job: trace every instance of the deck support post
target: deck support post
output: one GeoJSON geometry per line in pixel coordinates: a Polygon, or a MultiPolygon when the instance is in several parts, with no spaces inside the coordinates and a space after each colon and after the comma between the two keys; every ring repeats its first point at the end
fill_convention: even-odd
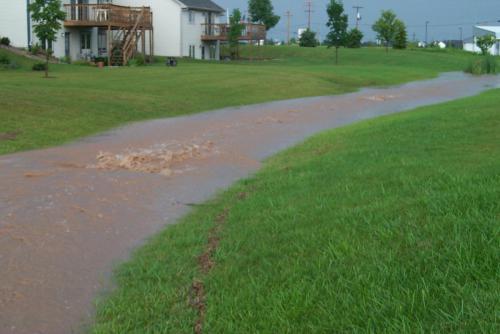
{"type": "Polygon", "coordinates": [[[107,38],[107,47],[108,63],[108,67],[111,67],[111,62],[112,44],[112,39],[111,26],[108,25],[107,38]]]}

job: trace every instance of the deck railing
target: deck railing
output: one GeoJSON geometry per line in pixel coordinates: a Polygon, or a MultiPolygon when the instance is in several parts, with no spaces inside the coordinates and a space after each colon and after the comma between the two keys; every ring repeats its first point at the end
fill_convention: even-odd
{"type": "Polygon", "coordinates": [[[148,28],[152,27],[152,13],[150,7],[130,7],[108,4],[65,4],[64,6],[66,13],[65,26],[98,26],[129,27],[135,25],[138,18],[142,12],[141,22],[139,24],[141,27],[148,28]]]}
{"type": "MultiPolygon", "coordinates": [[[[227,40],[228,38],[230,27],[228,24],[203,24],[203,33],[202,40],[227,40]]],[[[267,31],[265,26],[261,24],[243,23],[245,27],[239,39],[242,40],[252,40],[254,41],[267,39],[266,38],[267,31]]]]}

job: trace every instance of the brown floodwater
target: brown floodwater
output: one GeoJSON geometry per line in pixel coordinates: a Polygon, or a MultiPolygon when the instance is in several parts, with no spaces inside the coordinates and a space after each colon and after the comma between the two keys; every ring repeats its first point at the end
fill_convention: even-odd
{"type": "Polygon", "coordinates": [[[499,86],[499,77],[473,77],[458,73],[449,73],[436,79],[383,89],[366,89],[356,93],[336,96],[308,98],[224,109],[190,116],[136,123],[59,147],[0,156],[0,333],[53,334],[82,332],[92,322],[95,298],[111,287],[111,270],[153,234],[175,221],[189,210],[190,204],[202,202],[221,189],[259,169],[264,158],[303,140],[316,132],[366,119],[476,94],[487,89],[499,86]]]}

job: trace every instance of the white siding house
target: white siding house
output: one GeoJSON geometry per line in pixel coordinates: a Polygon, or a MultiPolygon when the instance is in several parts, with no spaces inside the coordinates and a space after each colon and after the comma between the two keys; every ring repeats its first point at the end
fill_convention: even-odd
{"type": "MultiPolygon", "coordinates": [[[[204,39],[205,31],[205,24],[218,24],[221,20],[226,11],[210,0],[62,0],[64,8],[67,14],[67,18],[52,48],[56,57],[62,57],[67,56],[74,60],[99,56],[108,57],[108,48],[113,50],[112,43],[116,43],[120,32],[119,27],[106,27],[105,21],[112,21],[113,11],[121,11],[120,6],[135,8],[147,7],[148,14],[152,14],[152,27],[144,28],[145,32],[142,36],[143,42],[140,36],[130,42],[139,45],[143,43],[146,51],[155,55],[174,57],[192,57],[198,59],[219,59],[220,49],[220,40],[204,39]],[[101,22],[94,24],[81,21],[101,22]],[[109,8],[100,6],[107,6],[113,4],[109,8]]],[[[40,43],[34,35],[27,8],[28,0],[9,0],[3,1],[0,13],[0,36],[9,37],[13,46],[27,48],[35,44],[40,43]]]]}
{"type": "Polygon", "coordinates": [[[477,45],[477,41],[478,37],[484,36],[486,35],[490,35],[495,37],[497,41],[490,50],[490,54],[495,55],[500,55],[500,26],[474,26],[474,35],[472,38],[464,40],[464,50],[470,52],[481,53],[481,49],[477,45]]]}

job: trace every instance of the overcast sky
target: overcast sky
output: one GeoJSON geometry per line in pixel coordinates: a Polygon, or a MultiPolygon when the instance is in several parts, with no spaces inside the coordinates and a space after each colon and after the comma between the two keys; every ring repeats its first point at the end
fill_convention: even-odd
{"type": "MultiPolygon", "coordinates": [[[[430,21],[429,28],[429,40],[460,39],[460,27],[463,27],[463,38],[472,37],[472,25],[481,22],[487,22],[500,25],[500,0],[344,0],[345,9],[349,16],[350,27],[355,27],[355,12],[352,6],[357,5],[365,7],[362,11],[363,17],[361,24],[361,29],[367,39],[374,39],[374,34],[371,29],[371,25],[379,17],[381,10],[392,9],[407,24],[409,38],[413,39],[414,33],[417,40],[425,40],[425,21],[430,21]]],[[[292,11],[292,34],[296,34],[298,28],[307,27],[307,15],[305,11],[305,0],[272,0],[276,14],[282,17],[278,26],[269,33],[272,38],[285,39],[286,35],[286,19],[284,15],[287,10],[292,11]]],[[[313,0],[313,11],[312,28],[319,33],[321,39],[324,39],[327,30],[326,25],[326,6],[329,0],[313,0]]],[[[248,0],[214,0],[223,7],[231,9],[239,8],[244,12],[247,8],[248,0]]]]}

